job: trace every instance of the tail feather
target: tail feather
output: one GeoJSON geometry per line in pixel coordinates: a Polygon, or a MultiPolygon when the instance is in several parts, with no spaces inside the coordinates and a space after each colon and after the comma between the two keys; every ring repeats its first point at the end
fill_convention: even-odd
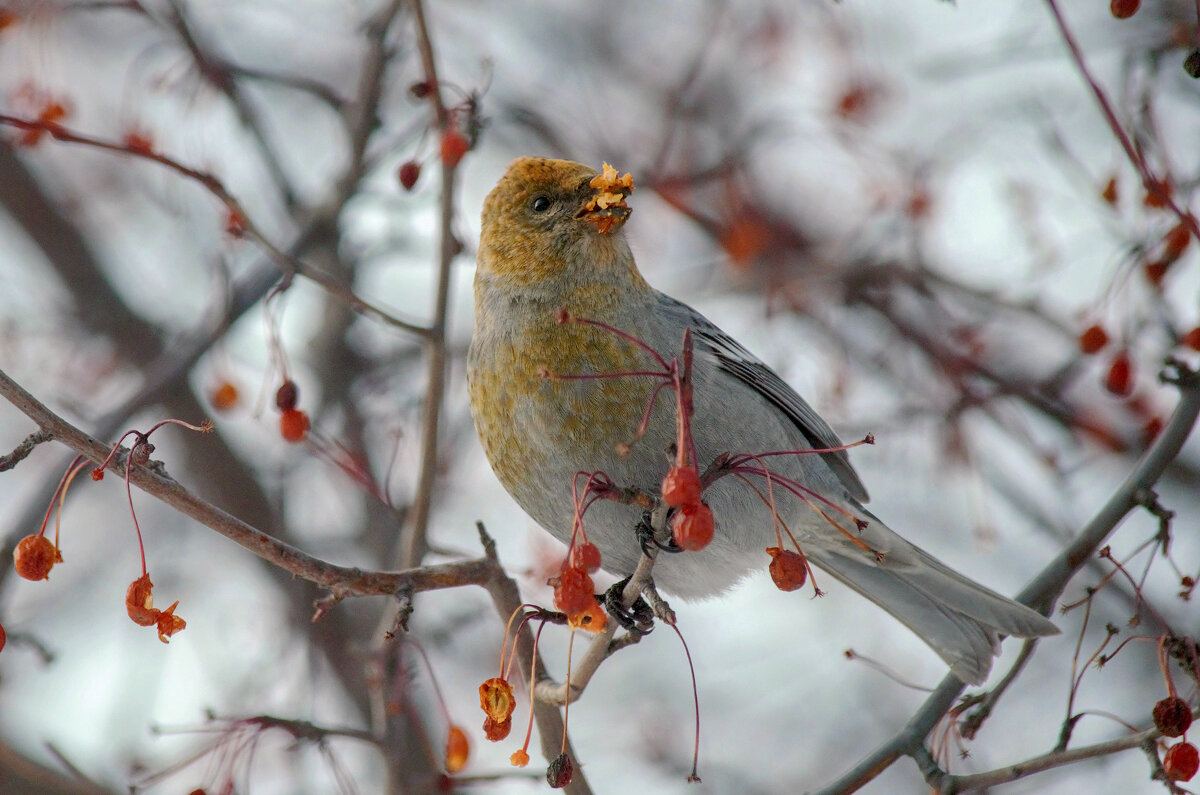
{"type": "Polygon", "coordinates": [[[912,630],[948,664],[954,674],[967,683],[980,684],[986,679],[999,648],[999,636],[1031,637],[1057,634],[1059,630],[1040,614],[966,578],[915,546],[902,541],[904,549],[895,547],[881,563],[865,557],[856,548],[834,549],[806,548],[806,552],[814,564],[873,601],[912,630]]]}

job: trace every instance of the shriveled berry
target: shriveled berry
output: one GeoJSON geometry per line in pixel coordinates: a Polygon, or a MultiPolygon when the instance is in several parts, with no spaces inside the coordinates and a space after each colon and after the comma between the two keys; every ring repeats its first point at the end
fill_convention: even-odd
{"type": "Polygon", "coordinates": [[[287,441],[295,443],[305,440],[310,428],[310,421],[306,412],[296,409],[284,410],[280,417],[280,435],[287,441]]]}
{"type": "Polygon", "coordinates": [[[1200,47],[1190,51],[1186,57],[1183,66],[1186,73],[1191,77],[1195,79],[1200,79],[1200,47]]]}
{"type": "Polygon", "coordinates": [[[1094,324],[1083,331],[1079,336],[1078,341],[1080,350],[1085,354],[1093,354],[1103,349],[1109,340],[1109,336],[1103,327],[1097,324],[1094,324]]]}
{"type": "Polygon", "coordinates": [[[153,584],[150,580],[148,573],[144,575],[131,583],[127,588],[126,601],[127,612],[130,618],[137,624],[141,626],[155,626],[161,611],[153,607],[153,584]]]}
{"type": "Polygon", "coordinates": [[[1117,178],[1114,176],[1109,178],[1101,192],[1101,198],[1107,203],[1111,205],[1116,205],[1119,198],[1117,178]]]}
{"type": "Polygon", "coordinates": [[[695,502],[686,504],[677,509],[671,521],[672,532],[676,545],[685,550],[696,551],[703,549],[712,541],[715,529],[714,518],[710,508],[704,502],[695,502]]]}
{"type": "Polygon", "coordinates": [[[1113,359],[1105,379],[1105,388],[1111,393],[1125,398],[1133,392],[1133,374],[1131,361],[1127,352],[1121,351],[1113,359]]]}
{"type": "Polygon", "coordinates": [[[772,559],[769,565],[769,573],[776,586],[782,591],[793,591],[803,587],[807,579],[808,569],[807,562],[803,556],[797,552],[776,547],[770,547],[765,550],[772,559]]]}
{"type": "Polygon", "coordinates": [[[701,492],[701,482],[695,467],[689,466],[672,466],[662,481],[662,497],[667,507],[678,507],[686,504],[699,502],[701,492]]]}
{"type": "Polygon", "coordinates": [[[398,170],[398,179],[400,183],[405,190],[411,191],[419,178],[421,169],[420,164],[415,161],[410,160],[402,164],[398,170]]]}
{"type": "Polygon", "coordinates": [[[277,408],[281,411],[287,411],[295,408],[298,402],[298,387],[293,380],[287,379],[281,385],[276,392],[275,401],[277,408]]]}
{"type": "Polygon", "coordinates": [[[489,716],[484,719],[483,727],[486,739],[492,742],[498,742],[505,739],[510,734],[512,726],[512,722],[511,718],[498,722],[489,716]]]}
{"type": "Polygon", "coordinates": [[[510,756],[510,764],[516,767],[524,767],[529,764],[530,759],[529,755],[525,749],[519,749],[510,756]]]}
{"type": "Polygon", "coordinates": [[[481,707],[490,719],[497,723],[510,721],[515,705],[512,686],[503,677],[493,677],[480,685],[479,690],[481,707]]]}
{"type": "Polygon", "coordinates": [[[553,788],[557,789],[565,787],[572,780],[573,774],[573,765],[566,753],[562,753],[553,760],[547,768],[546,779],[549,785],[553,788]]]}
{"type": "Polygon", "coordinates": [[[1162,734],[1167,737],[1178,737],[1183,735],[1188,729],[1192,722],[1192,710],[1184,700],[1176,696],[1168,696],[1155,704],[1152,712],[1155,725],[1162,734]]]}
{"type": "Polygon", "coordinates": [[[26,579],[36,581],[47,579],[49,573],[53,566],[63,560],[60,552],[51,541],[39,533],[23,537],[14,550],[14,561],[16,570],[19,576],[26,579]]]}
{"type": "Polygon", "coordinates": [[[596,573],[602,565],[601,553],[594,543],[587,542],[580,544],[576,544],[572,546],[569,557],[569,568],[581,569],[589,574],[596,573]]]}
{"type": "Polygon", "coordinates": [[[1200,753],[1190,742],[1180,742],[1168,749],[1163,759],[1163,771],[1171,781],[1187,781],[1194,777],[1200,766],[1200,753]]]}

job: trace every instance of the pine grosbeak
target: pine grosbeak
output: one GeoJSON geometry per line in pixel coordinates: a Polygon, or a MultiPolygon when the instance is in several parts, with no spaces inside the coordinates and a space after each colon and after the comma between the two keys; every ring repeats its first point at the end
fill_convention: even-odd
{"type": "MultiPolygon", "coordinates": [[[[598,172],[584,165],[562,160],[523,158],[514,162],[484,202],[475,290],[475,327],[468,358],[469,404],[486,454],[501,483],[539,524],[565,542],[571,536],[576,507],[571,488],[577,472],[603,471],[614,484],[656,495],[675,454],[677,409],[668,389],[655,400],[644,435],[630,446],[660,379],[616,374],[657,369],[653,357],[629,338],[636,338],[668,359],[680,353],[684,329],[690,326],[694,341],[692,434],[700,473],[723,454],[839,448],[835,432],[778,375],[695,310],[650,287],[639,272],[621,227],[630,209],[590,184],[598,172]],[[630,337],[591,323],[562,322],[568,316],[600,322],[630,337]]],[[[966,682],[978,683],[987,677],[1000,633],[1024,638],[1058,632],[1046,618],[960,575],[899,536],[863,508],[867,495],[844,451],[770,457],[771,471],[795,480],[829,503],[802,500],[775,487],[775,508],[813,564],[869,598],[913,630],[966,682]],[[863,519],[850,533],[840,531],[815,508],[863,519]]],[[[711,483],[702,494],[716,519],[715,539],[701,551],[658,556],[653,579],[664,591],[685,598],[702,598],[724,591],[752,570],[766,568],[764,549],[775,540],[773,517],[763,497],[766,477],[723,477],[711,483]]],[[[642,552],[635,531],[641,508],[602,499],[589,508],[584,523],[589,539],[601,550],[604,569],[619,575],[631,574],[642,552]]]]}

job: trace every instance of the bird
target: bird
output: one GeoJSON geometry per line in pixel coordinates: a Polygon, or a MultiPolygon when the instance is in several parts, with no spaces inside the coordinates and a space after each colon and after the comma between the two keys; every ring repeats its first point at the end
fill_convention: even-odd
{"type": "MultiPolygon", "coordinates": [[[[713,539],[702,550],[658,556],[652,573],[657,589],[688,601],[721,595],[768,560],[763,550],[776,538],[777,520],[787,526],[807,561],[869,599],[913,631],[967,684],[981,684],[988,676],[1002,636],[1030,638],[1059,632],[1046,617],[960,574],[894,532],[864,507],[868,494],[835,432],[779,375],[699,312],[650,286],[640,272],[624,232],[633,178],[566,160],[522,156],[513,162],[484,200],[474,285],[474,327],[467,357],[469,407],[485,455],[501,484],[532,519],[563,542],[570,542],[576,523],[581,472],[629,493],[658,496],[664,477],[679,460],[677,404],[663,396],[662,360],[680,360],[686,329],[690,338],[693,463],[702,473],[738,454],[751,463],[740,477],[721,477],[705,484],[702,498],[715,520],[713,539]]],[[[617,577],[633,573],[647,539],[636,532],[645,502],[600,499],[589,506],[581,524],[600,554],[603,568],[617,577]]]]}

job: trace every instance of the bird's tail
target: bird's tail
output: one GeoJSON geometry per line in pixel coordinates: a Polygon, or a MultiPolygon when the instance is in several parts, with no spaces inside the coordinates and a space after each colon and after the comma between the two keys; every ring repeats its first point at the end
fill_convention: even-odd
{"type": "Polygon", "coordinates": [[[880,606],[912,630],[948,664],[952,672],[966,683],[979,684],[986,680],[999,646],[999,636],[1030,637],[1058,634],[1058,628],[1039,613],[991,590],[954,571],[924,551],[904,540],[875,520],[870,534],[877,539],[886,536],[885,557],[879,562],[856,547],[819,548],[806,546],[805,552],[813,563],[880,606]]]}

